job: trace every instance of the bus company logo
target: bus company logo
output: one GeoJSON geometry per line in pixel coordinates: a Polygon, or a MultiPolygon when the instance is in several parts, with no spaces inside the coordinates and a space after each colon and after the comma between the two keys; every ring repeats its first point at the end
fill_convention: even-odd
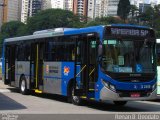
{"type": "Polygon", "coordinates": [[[70,68],[65,66],[64,67],[64,75],[67,76],[68,76],[69,72],[70,72],[70,68]]]}

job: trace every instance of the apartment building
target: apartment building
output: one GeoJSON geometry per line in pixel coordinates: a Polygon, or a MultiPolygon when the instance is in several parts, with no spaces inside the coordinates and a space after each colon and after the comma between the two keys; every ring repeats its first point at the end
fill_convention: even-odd
{"type": "Polygon", "coordinates": [[[95,17],[99,17],[110,16],[117,16],[117,12],[119,0],[98,0],[96,1],[95,10],[95,17]]]}
{"type": "Polygon", "coordinates": [[[51,7],[54,8],[65,9],[65,0],[51,0],[51,7]]]}
{"type": "Polygon", "coordinates": [[[76,14],[82,16],[87,16],[88,4],[88,0],[74,0],[73,5],[73,10],[74,14],[76,14]]]}
{"type": "Polygon", "coordinates": [[[41,7],[42,3],[42,0],[29,0],[29,6],[28,15],[29,17],[33,16],[40,11],[41,11],[42,5],[41,7]]]}
{"type": "Polygon", "coordinates": [[[34,16],[35,14],[41,10],[42,6],[41,7],[42,3],[42,0],[22,0],[21,15],[21,22],[25,23],[26,22],[28,17],[34,16]]]}
{"type": "Polygon", "coordinates": [[[88,0],[88,11],[87,16],[92,19],[96,18],[95,17],[95,8],[96,0],[88,0]]]}
{"type": "Polygon", "coordinates": [[[51,0],[42,0],[42,10],[48,9],[52,7],[51,4],[51,0]]]}
{"type": "Polygon", "coordinates": [[[75,0],[65,0],[64,3],[65,7],[64,5],[65,9],[66,10],[73,11],[73,1],[75,0]]]}
{"type": "Polygon", "coordinates": [[[29,8],[29,0],[22,0],[22,4],[21,13],[21,22],[25,23],[27,21],[29,8]]]}
{"type": "Polygon", "coordinates": [[[1,24],[7,22],[17,20],[19,20],[20,16],[19,18],[19,0],[0,0],[0,4],[1,4],[0,8],[1,24]]]}

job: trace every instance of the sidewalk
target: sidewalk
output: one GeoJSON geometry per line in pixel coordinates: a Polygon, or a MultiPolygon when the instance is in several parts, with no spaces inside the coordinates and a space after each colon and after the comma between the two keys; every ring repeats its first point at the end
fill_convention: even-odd
{"type": "Polygon", "coordinates": [[[11,91],[7,88],[12,88],[10,86],[6,85],[4,85],[4,83],[1,79],[0,82],[0,92],[9,92],[11,91]]]}

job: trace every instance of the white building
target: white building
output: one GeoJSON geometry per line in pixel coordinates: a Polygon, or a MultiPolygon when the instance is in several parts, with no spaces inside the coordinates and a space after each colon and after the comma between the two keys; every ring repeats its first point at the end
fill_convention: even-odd
{"type": "Polygon", "coordinates": [[[96,0],[88,0],[88,11],[87,16],[90,18],[94,19],[95,17],[95,6],[96,0]]]}
{"type": "Polygon", "coordinates": [[[42,10],[48,9],[52,7],[51,4],[51,0],[42,0],[42,10]]]}
{"type": "Polygon", "coordinates": [[[42,0],[42,9],[45,10],[43,9],[56,8],[63,9],[73,11],[73,1],[75,0],[42,0]]]}
{"type": "Polygon", "coordinates": [[[97,17],[112,16],[117,16],[117,12],[119,0],[98,0],[96,1],[95,10],[95,16],[97,17]]]}
{"type": "Polygon", "coordinates": [[[107,14],[108,0],[96,0],[95,11],[95,17],[99,17],[108,16],[105,14],[107,14]]]}
{"type": "Polygon", "coordinates": [[[22,0],[22,4],[21,13],[21,22],[25,23],[28,17],[29,5],[29,0],[22,0]]]}
{"type": "Polygon", "coordinates": [[[21,15],[21,22],[26,23],[28,17],[34,16],[36,13],[42,9],[42,0],[22,0],[21,15]]]}
{"type": "Polygon", "coordinates": [[[65,7],[65,10],[73,11],[73,1],[75,0],[65,0],[64,5],[65,3],[64,9],[65,7]]]}
{"type": "Polygon", "coordinates": [[[120,0],[108,0],[108,4],[107,2],[108,6],[106,12],[106,16],[117,16],[117,12],[119,1],[120,0]]]}
{"type": "Polygon", "coordinates": [[[130,0],[131,5],[134,5],[138,7],[139,9],[139,4],[142,3],[147,3],[147,1],[143,0],[130,0]]]}
{"type": "Polygon", "coordinates": [[[64,9],[65,5],[65,0],[51,0],[51,7],[54,8],[64,9]]]}
{"type": "Polygon", "coordinates": [[[153,8],[154,6],[160,4],[160,0],[149,0],[148,3],[149,1],[149,5],[150,3],[153,8]]]}

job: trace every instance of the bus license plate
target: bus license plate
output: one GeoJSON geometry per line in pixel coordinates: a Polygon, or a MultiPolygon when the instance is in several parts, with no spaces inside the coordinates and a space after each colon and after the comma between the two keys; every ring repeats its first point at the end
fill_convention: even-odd
{"type": "Polygon", "coordinates": [[[140,97],[140,93],[131,93],[131,97],[135,97],[133,98],[137,97],[140,97]]]}

